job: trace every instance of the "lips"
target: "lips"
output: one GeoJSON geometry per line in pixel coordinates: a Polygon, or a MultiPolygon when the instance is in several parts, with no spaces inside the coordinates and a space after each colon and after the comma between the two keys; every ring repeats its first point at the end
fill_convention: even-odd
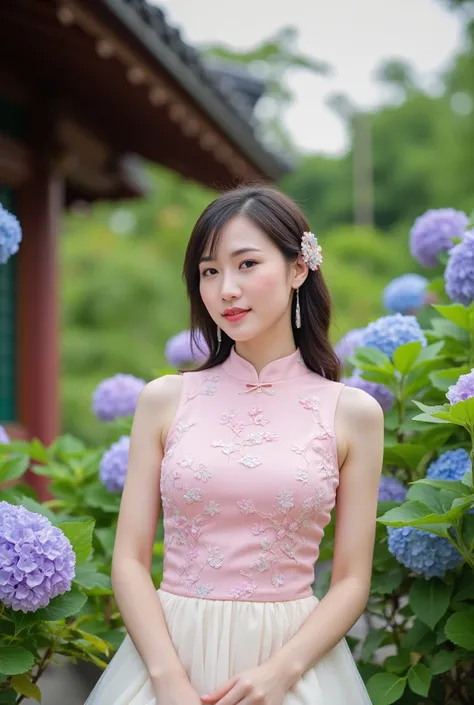
{"type": "Polygon", "coordinates": [[[239,321],[246,316],[250,309],[235,308],[231,308],[226,310],[223,315],[227,321],[231,322],[235,322],[239,321]]]}

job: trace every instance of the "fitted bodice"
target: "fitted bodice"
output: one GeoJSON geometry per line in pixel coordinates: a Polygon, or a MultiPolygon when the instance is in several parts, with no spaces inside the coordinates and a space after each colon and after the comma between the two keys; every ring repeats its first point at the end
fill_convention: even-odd
{"type": "Polygon", "coordinates": [[[322,537],[334,506],[339,479],[334,423],[336,405],[343,384],[327,380],[306,368],[299,351],[270,363],[258,375],[254,367],[232,349],[230,356],[223,364],[206,371],[184,373],[180,403],[169,433],[161,470],[161,490],[164,524],[164,573],[161,588],[174,594],[223,600],[284,601],[309,596],[322,537]]]}

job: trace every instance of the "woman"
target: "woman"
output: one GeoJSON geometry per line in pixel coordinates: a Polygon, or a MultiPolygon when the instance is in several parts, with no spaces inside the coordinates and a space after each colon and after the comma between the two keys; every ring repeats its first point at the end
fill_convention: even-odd
{"type": "Polygon", "coordinates": [[[383,451],[383,413],[375,400],[364,392],[338,383],[338,362],[328,340],[331,301],[320,270],[321,250],[299,208],[287,197],[271,187],[236,188],[213,201],[198,220],[189,241],[184,266],[193,330],[203,332],[211,354],[201,369],[154,380],[141,393],[133,423],[128,470],[120,511],[112,569],[113,590],[129,634],[87,701],[87,705],[257,705],[371,705],[344,637],[363,611],[369,594],[378,490],[383,451]],[[337,517],[331,587],[320,602],[312,595],[313,572],[325,526],[335,505],[337,517]],[[165,533],[163,581],[157,594],[150,578],[150,562],[161,502],[165,533]]]}

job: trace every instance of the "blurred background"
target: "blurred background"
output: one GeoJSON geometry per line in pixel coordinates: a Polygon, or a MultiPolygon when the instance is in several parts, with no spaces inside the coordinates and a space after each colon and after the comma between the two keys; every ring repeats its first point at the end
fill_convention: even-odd
{"type": "MultiPolygon", "coordinates": [[[[415,218],[429,209],[448,207],[470,212],[474,190],[474,0],[342,0],[282,3],[169,0],[4,0],[0,4],[0,203],[20,220],[24,236],[20,250],[0,267],[0,422],[14,438],[38,436],[45,444],[64,431],[94,446],[105,442],[107,431],[91,411],[91,396],[100,381],[122,372],[149,381],[167,368],[166,343],[188,325],[187,301],[181,277],[183,254],[194,221],[219,191],[242,182],[265,180],[274,183],[300,203],[324,250],[324,272],[334,299],[333,342],[384,313],[382,293],[388,282],[406,272],[422,272],[409,253],[408,237],[415,218]]],[[[43,478],[32,478],[40,491],[43,478]]]]}
{"type": "Polygon", "coordinates": [[[30,433],[48,442],[61,428],[95,444],[103,441],[103,430],[91,412],[91,395],[99,380],[123,371],[149,380],[165,366],[165,341],[187,326],[187,303],[181,277],[182,256],[194,221],[218,191],[243,181],[264,179],[275,183],[301,204],[326,253],[324,269],[334,300],[333,340],[383,313],[381,294],[388,281],[418,267],[408,252],[408,233],[414,219],[429,208],[451,207],[469,211],[474,189],[474,3],[470,0],[430,0],[305,2],[294,0],[290,6],[244,0],[236,4],[171,0],[150,4],[144,0],[70,1],[21,0],[2,2],[0,10],[1,72],[0,89],[0,198],[4,206],[19,216],[23,229],[23,247],[0,270],[0,420],[15,434],[30,433]]]}

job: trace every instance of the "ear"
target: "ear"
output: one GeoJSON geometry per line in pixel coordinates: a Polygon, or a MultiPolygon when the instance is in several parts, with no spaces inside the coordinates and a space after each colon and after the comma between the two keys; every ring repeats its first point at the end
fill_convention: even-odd
{"type": "Polygon", "coordinates": [[[309,270],[308,265],[304,261],[302,254],[299,254],[296,261],[292,266],[292,287],[296,289],[300,287],[304,282],[308,276],[309,270]]]}

